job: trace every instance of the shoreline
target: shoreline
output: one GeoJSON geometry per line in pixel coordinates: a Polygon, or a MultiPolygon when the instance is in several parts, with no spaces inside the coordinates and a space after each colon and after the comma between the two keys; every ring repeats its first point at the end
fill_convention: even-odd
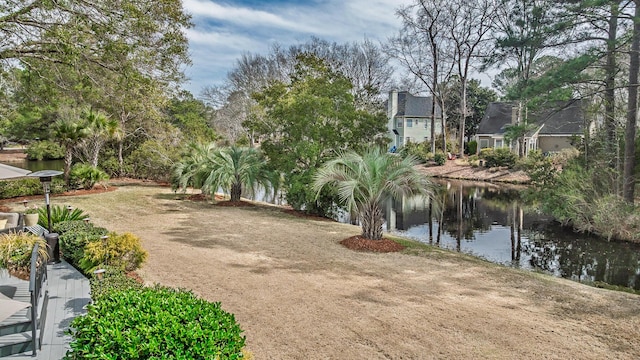
{"type": "Polygon", "coordinates": [[[476,167],[469,165],[467,161],[463,159],[449,160],[442,166],[429,166],[425,164],[416,165],[416,169],[422,173],[437,178],[489,182],[524,185],[528,185],[530,179],[526,173],[520,170],[514,171],[502,167],[492,168],[476,167]]]}

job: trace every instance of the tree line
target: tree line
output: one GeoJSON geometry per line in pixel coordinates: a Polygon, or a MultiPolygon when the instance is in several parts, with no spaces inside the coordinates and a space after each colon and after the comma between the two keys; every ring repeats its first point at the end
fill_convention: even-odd
{"type": "MultiPolygon", "coordinates": [[[[430,96],[442,113],[443,147],[454,138],[460,153],[473,135],[488,103],[498,98],[518,104],[519,123],[509,130],[519,142],[531,124],[528,114],[562,100],[578,97],[589,100],[591,118],[600,119],[598,132],[586,134],[580,147],[585,169],[604,165],[613,174],[609,189],[632,204],[635,189],[638,50],[640,43],[637,0],[590,0],[586,1],[514,0],[448,1],[420,0],[396,10],[403,27],[379,44],[370,40],[341,44],[317,38],[287,47],[275,43],[267,54],[243,53],[222,84],[207,86],[197,96],[178,89],[185,79],[181,69],[189,63],[187,40],[183,31],[193,25],[178,0],[151,2],[130,0],[98,4],[82,1],[34,2],[16,0],[0,2],[0,27],[7,36],[0,48],[2,90],[0,94],[0,128],[4,136],[23,141],[50,139],[64,146],[67,159],[97,164],[113,175],[165,178],[191,142],[258,146],[289,178],[290,201],[310,210],[321,203],[304,190],[312,175],[303,169],[313,170],[338,151],[361,149],[385,142],[385,99],[389,89],[404,89],[430,96]],[[482,87],[473,76],[489,71],[497,73],[492,84],[501,95],[482,87]]],[[[435,153],[436,140],[429,144],[435,153]]]]}

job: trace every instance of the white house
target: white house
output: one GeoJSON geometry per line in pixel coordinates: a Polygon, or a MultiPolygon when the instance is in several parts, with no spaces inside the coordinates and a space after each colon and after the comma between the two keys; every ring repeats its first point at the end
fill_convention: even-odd
{"type": "MultiPolygon", "coordinates": [[[[407,91],[399,91],[394,90],[389,92],[389,98],[387,102],[388,114],[388,133],[391,140],[391,146],[398,148],[409,142],[416,142],[431,141],[431,119],[432,97],[425,97],[415,96],[407,91]]],[[[441,113],[439,107],[436,106],[435,121],[435,131],[437,136],[442,134],[441,123],[440,119],[441,113]]]]}

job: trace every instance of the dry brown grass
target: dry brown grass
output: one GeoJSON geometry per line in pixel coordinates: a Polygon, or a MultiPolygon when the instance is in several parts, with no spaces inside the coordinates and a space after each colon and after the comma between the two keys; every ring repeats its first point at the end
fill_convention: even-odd
{"type": "Polygon", "coordinates": [[[223,308],[235,314],[246,333],[248,347],[256,359],[588,359],[640,359],[640,298],[634,295],[594,288],[549,276],[505,268],[450,252],[413,249],[413,255],[398,253],[377,254],[350,251],[339,244],[341,240],[359,233],[359,228],[349,225],[298,218],[269,206],[241,207],[217,207],[205,202],[184,201],[184,196],[172,194],[168,188],[126,186],[114,192],[95,195],[52,199],[86,210],[97,224],[119,232],[129,231],[141,237],[150,258],[139,274],[147,281],[192,289],[206,299],[222,302],[223,308]]]}

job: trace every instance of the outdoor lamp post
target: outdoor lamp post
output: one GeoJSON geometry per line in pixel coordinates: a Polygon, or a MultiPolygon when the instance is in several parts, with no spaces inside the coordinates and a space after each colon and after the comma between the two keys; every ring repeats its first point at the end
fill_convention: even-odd
{"type": "Polygon", "coordinates": [[[50,233],[52,224],[51,221],[50,203],[50,199],[49,195],[51,190],[51,185],[52,177],[57,176],[63,173],[62,171],[52,170],[42,170],[30,174],[29,177],[38,177],[43,187],[43,191],[45,195],[45,201],[47,213],[47,222],[48,226],[47,229],[50,233]]]}

